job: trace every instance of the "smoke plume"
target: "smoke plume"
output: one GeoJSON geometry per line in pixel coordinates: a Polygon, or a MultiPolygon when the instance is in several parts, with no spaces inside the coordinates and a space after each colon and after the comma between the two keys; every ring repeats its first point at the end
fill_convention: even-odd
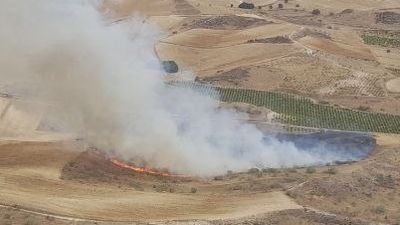
{"type": "Polygon", "coordinates": [[[191,90],[172,88],[165,84],[159,60],[154,51],[154,45],[163,34],[155,25],[144,23],[142,18],[135,18],[119,23],[112,23],[100,13],[93,1],[65,0],[0,0],[0,82],[25,98],[31,98],[52,106],[46,113],[66,132],[73,132],[89,143],[119,157],[139,164],[144,162],[149,166],[168,169],[172,172],[205,176],[223,173],[229,170],[242,170],[254,167],[274,167],[317,164],[343,159],[340,155],[318,151],[307,151],[300,149],[292,142],[279,140],[273,137],[266,137],[255,126],[238,121],[234,111],[219,109],[217,101],[209,97],[200,95],[191,90]]]}

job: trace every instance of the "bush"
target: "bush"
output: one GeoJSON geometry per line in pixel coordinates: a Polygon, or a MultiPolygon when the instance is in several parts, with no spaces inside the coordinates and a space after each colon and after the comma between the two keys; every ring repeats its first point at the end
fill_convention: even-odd
{"type": "Polygon", "coordinates": [[[297,7],[297,8],[301,6],[298,4],[296,4],[295,7],[297,7]]]}
{"type": "Polygon", "coordinates": [[[191,189],[191,193],[196,193],[197,192],[197,188],[193,187],[191,189]]]}
{"type": "Polygon", "coordinates": [[[11,217],[11,215],[9,214],[4,214],[3,219],[10,219],[11,217]]]}
{"type": "Polygon", "coordinates": [[[281,9],[283,8],[283,4],[278,4],[278,8],[281,9]]]}
{"type": "Polygon", "coordinates": [[[288,3],[288,0],[284,0],[284,3],[288,3]]]}
{"type": "Polygon", "coordinates": [[[242,2],[239,6],[239,8],[246,9],[254,9],[255,7],[256,6],[252,3],[250,3],[242,2]]]}
{"type": "Polygon", "coordinates": [[[313,15],[320,15],[321,13],[319,9],[314,9],[312,12],[313,15]]]}
{"type": "Polygon", "coordinates": [[[269,5],[269,9],[273,9],[273,5],[269,5]]]}
{"type": "Polygon", "coordinates": [[[352,9],[346,9],[342,11],[341,14],[347,14],[352,13],[355,11],[352,9]]]}
{"type": "Polygon", "coordinates": [[[177,73],[179,70],[177,63],[175,61],[171,61],[172,60],[168,61],[162,61],[162,65],[165,72],[170,73],[177,73]]]}
{"type": "Polygon", "coordinates": [[[374,213],[379,214],[383,214],[387,211],[386,210],[384,206],[378,206],[372,210],[374,213]]]}
{"type": "Polygon", "coordinates": [[[316,169],[313,167],[309,167],[306,169],[306,173],[307,173],[311,174],[316,172],[316,169]]]}

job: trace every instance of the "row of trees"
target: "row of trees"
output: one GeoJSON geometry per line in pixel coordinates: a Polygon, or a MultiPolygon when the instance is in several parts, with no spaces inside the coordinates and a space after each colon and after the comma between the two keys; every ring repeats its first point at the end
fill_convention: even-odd
{"type": "Polygon", "coordinates": [[[176,82],[174,85],[195,90],[200,93],[218,98],[222,101],[227,102],[241,102],[255,105],[265,107],[280,114],[278,118],[281,122],[293,125],[318,128],[368,132],[395,133],[400,133],[400,116],[381,113],[373,113],[319,104],[313,102],[307,98],[284,93],[233,88],[215,87],[208,85],[192,82],[176,82]]]}

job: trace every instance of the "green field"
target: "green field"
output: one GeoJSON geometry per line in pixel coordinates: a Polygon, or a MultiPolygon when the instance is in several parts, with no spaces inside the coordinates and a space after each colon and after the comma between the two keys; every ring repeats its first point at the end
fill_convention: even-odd
{"type": "Polygon", "coordinates": [[[173,84],[180,87],[193,89],[205,95],[219,95],[220,100],[224,102],[240,102],[265,107],[280,114],[279,121],[292,125],[319,128],[352,131],[390,133],[400,134],[400,116],[392,115],[381,113],[372,113],[319,104],[314,103],[310,99],[289,94],[283,93],[264,91],[260,91],[245,89],[213,87],[207,85],[191,82],[178,82],[173,84]]]}
{"type": "Polygon", "coordinates": [[[398,38],[392,37],[388,37],[375,35],[367,34],[363,34],[362,36],[362,40],[363,38],[365,44],[373,45],[377,45],[385,47],[391,47],[393,48],[400,47],[400,39],[398,38]]]}

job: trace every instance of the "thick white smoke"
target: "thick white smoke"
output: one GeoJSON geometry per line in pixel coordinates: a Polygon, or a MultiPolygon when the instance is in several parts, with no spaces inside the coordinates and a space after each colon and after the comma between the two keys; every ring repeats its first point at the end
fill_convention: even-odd
{"type": "Polygon", "coordinates": [[[171,88],[164,84],[162,72],[159,61],[154,52],[154,46],[161,34],[157,27],[142,22],[140,18],[117,24],[113,24],[102,16],[94,6],[86,1],[72,0],[0,0],[0,84],[16,88],[27,97],[34,97],[54,107],[50,116],[65,124],[62,128],[73,131],[98,148],[112,152],[126,160],[131,160],[137,163],[144,162],[156,168],[166,168],[173,172],[196,175],[212,175],[226,172],[228,170],[242,170],[257,166],[271,167],[301,165],[340,160],[340,156],[310,153],[297,149],[291,142],[282,142],[272,138],[264,139],[263,134],[252,125],[242,123],[235,120],[235,113],[227,110],[217,110],[219,102],[189,90],[171,88]]]}

